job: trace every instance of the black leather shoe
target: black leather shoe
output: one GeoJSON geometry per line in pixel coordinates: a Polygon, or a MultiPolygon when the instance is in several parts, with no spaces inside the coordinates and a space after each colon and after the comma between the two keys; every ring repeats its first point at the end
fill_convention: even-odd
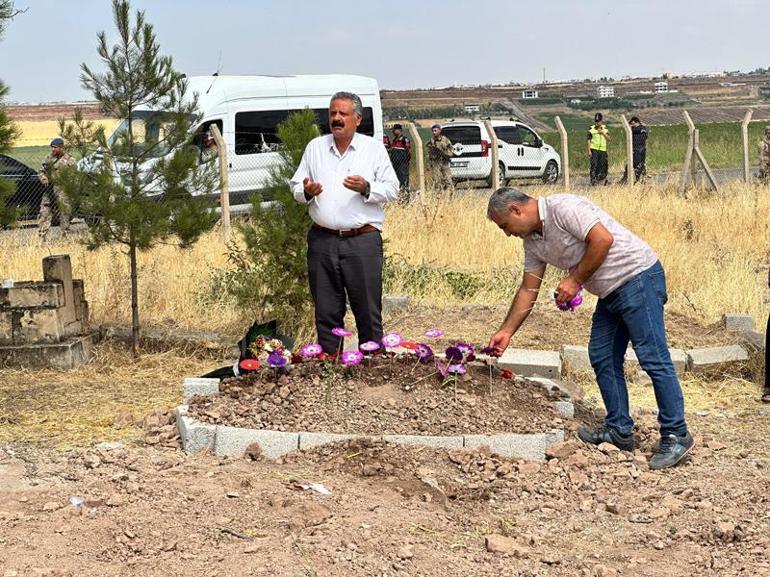
{"type": "Polygon", "coordinates": [[[660,445],[655,453],[649,462],[649,468],[653,470],[663,469],[675,466],[686,457],[694,445],[694,438],[688,433],[684,436],[678,436],[670,434],[661,437],[660,445]]]}
{"type": "Polygon", "coordinates": [[[624,435],[614,429],[607,427],[600,427],[595,429],[591,429],[582,425],[578,430],[577,434],[580,439],[584,442],[597,445],[606,442],[616,446],[624,451],[633,452],[635,445],[633,434],[624,435]]]}

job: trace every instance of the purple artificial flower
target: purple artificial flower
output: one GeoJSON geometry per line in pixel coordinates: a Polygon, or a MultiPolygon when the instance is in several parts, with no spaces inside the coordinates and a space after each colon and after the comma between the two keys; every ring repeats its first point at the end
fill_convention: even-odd
{"type": "Polygon", "coordinates": [[[446,359],[449,364],[462,362],[464,355],[462,351],[456,346],[449,346],[445,351],[446,359]]]}
{"type": "Polygon", "coordinates": [[[489,355],[494,355],[496,351],[497,350],[493,347],[488,346],[481,349],[479,353],[489,355]]]}
{"type": "Polygon", "coordinates": [[[359,349],[367,353],[371,353],[376,351],[380,349],[380,345],[374,341],[368,341],[359,345],[359,349]]]}
{"type": "Polygon", "coordinates": [[[274,351],[268,356],[267,361],[268,365],[273,368],[280,368],[286,365],[289,361],[284,354],[280,351],[274,351]]]}
{"type": "Polygon", "coordinates": [[[342,327],[335,327],[337,328],[333,328],[331,332],[336,336],[342,338],[346,337],[350,337],[352,334],[351,332],[342,327]]]}
{"type": "Polygon", "coordinates": [[[398,333],[388,333],[382,337],[382,344],[387,348],[393,348],[399,346],[403,341],[402,336],[398,333]]]}
{"type": "Polygon", "coordinates": [[[445,333],[445,331],[441,329],[437,328],[434,328],[427,331],[426,330],[425,336],[432,338],[437,338],[443,336],[445,333]]]}
{"type": "Polygon", "coordinates": [[[581,305],[583,301],[582,295],[579,293],[569,301],[562,303],[556,302],[557,308],[562,311],[574,311],[577,307],[581,305]]]}
{"type": "Polygon", "coordinates": [[[301,350],[301,356],[304,358],[313,358],[317,356],[323,352],[321,345],[316,343],[308,344],[303,346],[301,350]]]}
{"type": "Polygon", "coordinates": [[[433,356],[433,352],[430,346],[426,344],[422,343],[417,343],[417,347],[415,350],[415,354],[421,362],[428,362],[433,356]]]}
{"type": "Polygon", "coordinates": [[[447,371],[449,374],[462,375],[466,374],[467,370],[465,365],[461,363],[457,364],[451,364],[447,367],[447,371]]]}
{"type": "Polygon", "coordinates": [[[455,347],[460,350],[463,355],[463,359],[471,359],[474,355],[474,349],[469,344],[463,343],[456,343],[455,347]]]}
{"type": "Polygon", "coordinates": [[[358,351],[344,351],[341,356],[341,362],[348,366],[353,366],[357,365],[361,362],[363,358],[363,354],[358,351]]]}

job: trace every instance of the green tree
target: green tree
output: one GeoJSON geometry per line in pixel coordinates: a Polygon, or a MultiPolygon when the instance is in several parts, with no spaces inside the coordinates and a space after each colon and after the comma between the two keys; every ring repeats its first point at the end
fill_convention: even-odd
{"type": "Polygon", "coordinates": [[[282,332],[298,337],[303,336],[312,328],[312,300],[309,292],[306,257],[306,236],[311,223],[306,206],[296,202],[287,183],[298,167],[307,144],[320,133],[312,110],[306,109],[292,114],[278,126],[278,134],[282,144],[281,154],[282,162],[274,169],[264,195],[256,194],[252,200],[252,217],[249,222],[236,225],[243,246],[231,242],[228,256],[235,269],[227,286],[228,293],[233,296],[240,307],[262,322],[274,318],[280,321],[282,332]],[[274,202],[262,204],[266,198],[274,202]]]}
{"type": "MultiPolygon", "coordinates": [[[[19,135],[19,129],[8,116],[4,101],[8,93],[8,88],[0,79],[0,154],[4,154],[9,151],[13,142],[19,135]]],[[[6,201],[14,190],[13,184],[5,179],[0,179],[0,226],[10,226],[15,220],[18,212],[14,209],[6,206],[6,201]]],[[[17,14],[12,0],[0,0],[0,40],[4,32],[7,22],[17,14]]]]}
{"type": "Polygon", "coordinates": [[[216,172],[212,163],[201,165],[197,149],[189,144],[191,129],[197,119],[197,98],[187,94],[187,85],[183,75],[174,70],[171,57],[161,55],[152,25],[146,21],[143,11],[137,11],[132,23],[129,1],[113,0],[113,12],[119,40],[109,48],[105,32],[98,33],[98,54],[105,71],[99,73],[82,63],[81,84],[92,93],[106,115],[121,121],[116,133],[108,139],[103,131],[76,114],[73,122],[62,124],[62,135],[81,152],[86,161],[81,167],[62,171],[60,184],[82,214],[97,216],[89,219],[88,247],[94,249],[107,243],[119,243],[125,246],[130,262],[132,325],[132,350],[137,356],[140,330],[137,279],[137,251],[148,250],[159,242],[178,242],[182,248],[193,244],[201,234],[214,226],[217,218],[206,195],[214,190],[216,172]]]}

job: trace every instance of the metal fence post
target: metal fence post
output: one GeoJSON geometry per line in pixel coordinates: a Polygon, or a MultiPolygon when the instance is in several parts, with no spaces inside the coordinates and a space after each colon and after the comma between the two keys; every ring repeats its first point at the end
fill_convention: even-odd
{"type": "Polygon", "coordinates": [[[498,169],[499,161],[499,155],[498,140],[495,132],[490,120],[485,120],[484,123],[490,139],[491,165],[491,175],[492,189],[496,190],[505,183],[500,183],[500,173],[498,169]]]}
{"type": "Polygon", "coordinates": [[[558,115],[553,117],[561,138],[562,158],[562,169],[565,191],[570,192],[570,166],[569,157],[568,134],[559,116],[558,115]]]}
{"type": "Polygon", "coordinates": [[[749,182],[750,178],[750,164],[749,153],[748,130],[749,123],[753,114],[753,109],[748,109],[741,124],[742,141],[743,149],[743,157],[744,179],[745,182],[749,182]]]}
{"type": "Polygon", "coordinates": [[[633,150],[632,139],[633,137],[631,127],[624,114],[622,114],[621,117],[626,137],[626,153],[627,157],[626,178],[626,184],[631,187],[633,187],[635,183],[635,179],[636,175],[633,164],[633,150]]]}
{"type": "Polygon", "coordinates": [[[209,128],[218,149],[218,156],[220,179],[220,200],[222,227],[222,233],[225,240],[229,239],[231,229],[230,214],[229,191],[227,154],[227,148],[223,138],[216,124],[212,123],[209,128]]]}
{"type": "Polygon", "coordinates": [[[415,155],[417,168],[417,172],[418,186],[421,198],[425,196],[426,192],[425,183],[424,155],[423,144],[422,140],[413,122],[408,122],[407,124],[409,132],[412,138],[413,144],[412,150],[415,155]]]}

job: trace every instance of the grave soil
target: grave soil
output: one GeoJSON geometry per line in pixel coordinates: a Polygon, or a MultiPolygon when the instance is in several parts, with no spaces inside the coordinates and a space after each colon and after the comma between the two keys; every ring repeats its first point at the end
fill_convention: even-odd
{"type": "Polygon", "coordinates": [[[565,421],[553,410],[553,403],[559,396],[523,379],[503,378],[499,369],[489,366],[469,366],[467,374],[458,378],[457,382],[442,382],[433,363],[421,364],[412,359],[377,357],[350,368],[319,362],[302,363],[281,374],[270,368],[261,369],[256,373],[223,381],[219,396],[193,398],[190,403],[190,417],[209,423],[260,429],[377,435],[386,434],[446,435],[494,433],[531,433],[564,427],[565,421]]]}

